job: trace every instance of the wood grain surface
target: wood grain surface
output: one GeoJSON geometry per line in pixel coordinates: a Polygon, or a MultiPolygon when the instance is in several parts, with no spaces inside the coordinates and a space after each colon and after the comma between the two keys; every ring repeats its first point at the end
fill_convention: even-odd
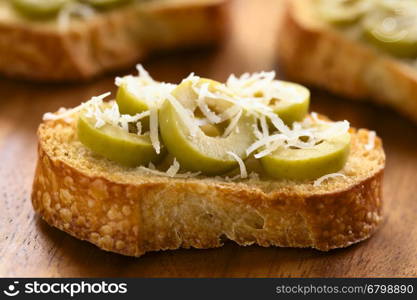
{"type": "MultiPolygon", "coordinates": [[[[0,84],[0,276],[85,276],[190,277],[235,277],[326,276],[417,276],[417,126],[391,111],[365,103],[349,102],[313,89],[312,109],[336,119],[349,119],[353,126],[374,129],[383,138],[387,156],[384,195],[385,219],[378,232],[370,239],[354,246],[325,253],[308,249],[297,249],[250,247],[241,247],[229,242],[223,248],[206,250],[182,250],[151,253],[137,259],[104,252],[89,243],[80,241],[45,224],[33,211],[30,198],[36,155],[36,129],[44,112],[53,111],[62,106],[71,107],[88,98],[109,90],[114,91],[113,75],[89,83],[78,85],[38,85],[1,79],[0,84]]],[[[276,27],[279,14],[279,0],[235,0],[231,7],[232,18],[230,36],[222,46],[217,50],[180,53],[155,57],[144,65],[156,79],[168,81],[177,81],[191,72],[221,80],[225,79],[231,72],[237,73],[276,69],[274,48],[279,39],[276,35],[276,27]]]]}

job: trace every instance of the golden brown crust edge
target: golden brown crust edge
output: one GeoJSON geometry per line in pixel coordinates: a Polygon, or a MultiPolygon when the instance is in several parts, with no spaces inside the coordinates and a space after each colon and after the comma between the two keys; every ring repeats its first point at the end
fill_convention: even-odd
{"type": "Polygon", "coordinates": [[[103,73],[130,67],[154,50],[165,50],[169,49],[211,45],[221,40],[227,30],[228,17],[226,12],[228,0],[214,0],[201,4],[192,1],[176,5],[160,6],[155,5],[143,10],[138,18],[138,11],[128,8],[117,9],[94,18],[79,26],[74,26],[66,32],[62,32],[57,28],[49,28],[45,26],[30,26],[26,24],[0,21],[0,73],[8,77],[40,81],[75,81],[86,80],[103,73]],[[189,24],[196,24],[191,30],[189,24]]]}
{"type": "Polygon", "coordinates": [[[375,231],[382,218],[382,185],[383,169],[345,190],[340,190],[336,192],[305,196],[278,191],[266,193],[256,188],[239,184],[209,184],[196,180],[185,182],[173,180],[151,183],[122,184],[103,178],[90,176],[47,154],[40,140],[38,151],[38,161],[33,185],[32,202],[35,209],[46,222],[80,239],[88,241],[105,250],[131,256],[139,256],[150,251],[184,248],[206,248],[221,247],[224,239],[230,239],[241,245],[257,244],[261,246],[302,247],[310,247],[324,251],[351,245],[367,238],[375,231]]]}
{"type": "Polygon", "coordinates": [[[382,54],[367,46],[349,39],[342,34],[332,29],[311,17],[311,0],[298,0],[290,1],[284,0],[284,11],[279,28],[278,57],[279,63],[286,75],[291,79],[316,86],[346,97],[354,99],[369,99],[383,105],[391,106],[399,112],[417,122],[417,72],[405,64],[382,54]]]}

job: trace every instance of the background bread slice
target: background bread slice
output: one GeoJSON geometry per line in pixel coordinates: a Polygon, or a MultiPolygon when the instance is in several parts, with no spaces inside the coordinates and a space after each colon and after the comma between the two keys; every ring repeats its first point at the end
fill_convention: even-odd
{"type": "Polygon", "coordinates": [[[348,38],[319,19],[315,13],[314,6],[314,0],[292,0],[290,1],[282,1],[285,6],[279,30],[278,55],[280,65],[285,73],[290,79],[317,86],[352,99],[369,99],[381,104],[390,106],[417,122],[417,69],[401,61],[391,57],[363,43],[348,38]]]}
{"type": "Polygon", "coordinates": [[[148,55],[151,51],[213,44],[221,39],[227,28],[226,0],[153,0],[133,5],[129,5],[99,14],[85,21],[73,21],[67,30],[60,28],[56,21],[46,22],[29,21],[19,17],[7,8],[7,2],[0,2],[0,70],[2,74],[11,77],[45,81],[59,81],[88,79],[101,73],[131,66],[148,55]]]}
{"type": "Polygon", "coordinates": [[[370,137],[367,130],[352,131],[352,145],[351,154],[345,167],[342,171],[348,178],[335,178],[315,187],[311,181],[299,182],[261,178],[229,182],[221,178],[203,177],[184,179],[154,176],[137,169],[128,169],[95,155],[77,140],[75,122],[69,123],[62,121],[45,121],[39,128],[39,156],[33,185],[32,200],[34,208],[46,222],[80,239],[89,241],[103,249],[131,256],[139,256],[149,251],[194,247],[199,248],[220,247],[227,238],[241,245],[257,244],[262,246],[311,247],[325,251],[339,247],[345,247],[367,238],[374,232],[381,220],[382,201],[381,190],[385,157],[380,139],[376,137],[374,149],[368,150],[364,149],[370,137]]]}

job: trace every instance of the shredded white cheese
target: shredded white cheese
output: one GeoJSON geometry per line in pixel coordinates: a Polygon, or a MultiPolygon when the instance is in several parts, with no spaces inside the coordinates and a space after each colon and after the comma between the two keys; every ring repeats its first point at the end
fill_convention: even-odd
{"type": "Polygon", "coordinates": [[[273,134],[275,135],[266,136],[260,139],[254,143],[246,150],[246,154],[249,155],[253,152],[262,147],[263,147],[272,142],[279,142],[282,144],[285,142],[286,138],[287,137],[283,134],[273,134]]]}
{"type": "Polygon", "coordinates": [[[141,64],[135,65],[138,72],[139,77],[144,81],[150,83],[154,83],[155,81],[145,69],[141,64]]]}
{"type": "Polygon", "coordinates": [[[332,173],[323,176],[314,181],[313,186],[317,187],[318,186],[319,186],[325,181],[332,178],[339,177],[347,178],[347,176],[343,174],[339,173],[332,173]]]}
{"type": "Polygon", "coordinates": [[[244,110],[240,110],[231,120],[229,124],[224,131],[223,136],[224,137],[225,137],[229,136],[234,129],[238,130],[239,129],[237,126],[238,123],[242,115],[243,111],[244,110]]]}
{"type": "Polygon", "coordinates": [[[376,132],[374,131],[370,131],[368,135],[368,143],[364,146],[367,151],[370,151],[374,149],[375,145],[376,132]]]}
{"type": "Polygon", "coordinates": [[[179,103],[177,99],[171,95],[166,99],[173,105],[173,106],[179,115],[181,119],[189,130],[191,136],[195,136],[196,133],[199,128],[199,124],[194,117],[193,112],[187,109],[179,103]]]}
{"type": "Polygon", "coordinates": [[[175,176],[178,172],[180,169],[180,165],[176,159],[175,157],[173,163],[166,172],[169,177],[175,177],[175,176]]]}
{"type": "Polygon", "coordinates": [[[230,151],[228,151],[227,154],[229,154],[231,156],[238,162],[240,171],[240,177],[243,179],[248,177],[247,170],[245,165],[242,159],[236,154],[230,151]]]}
{"type": "Polygon", "coordinates": [[[174,160],[171,166],[165,172],[157,170],[155,166],[151,163],[150,162],[148,167],[140,166],[139,165],[138,169],[151,174],[164,177],[177,178],[189,178],[196,177],[202,173],[198,172],[192,173],[193,172],[177,173],[180,169],[180,165],[176,159],[175,157],[174,160]]]}
{"type": "Polygon", "coordinates": [[[327,122],[319,118],[318,114],[315,112],[311,112],[310,114],[312,119],[316,122],[314,123],[321,124],[326,124],[327,122]]]}
{"type": "Polygon", "coordinates": [[[255,123],[251,126],[253,127],[253,131],[254,135],[258,140],[263,138],[264,137],[263,133],[259,130],[258,124],[255,123]]]}
{"type": "Polygon", "coordinates": [[[227,176],[224,177],[218,176],[218,179],[228,181],[234,181],[240,178],[242,178],[241,175],[242,174],[238,174],[236,175],[231,177],[227,176]]]}
{"type": "Polygon", "coordinates": [[[265,137],[269,136],[269,128],[267,123],[266,118],[265,116],[261,116],[260,119],[261,129],[262,131],[262,135],[265,137]]]}
{"type": "Polygon", "coordinates": [[[209,88],[209,84],[207,83],[202,85],[201,84],[201,89],[197,90],[194,86],[194,91],[199,92],[197,100],[198,107],[199,107],[201,111],[211,124],[216,124],[221,122],[221,118],[218,116],[212,111],[210,109],[205,101],[209,91],[208,88],[209,88]]]}
{"type": "Polygon", "coordinates": [[[161,153],[160,152],[160,145],[158,129],[158,112],[156,108],[155,107],[151,107],[153,108],[150,108],[150,119],[149,117],[150,123],[150,136],[151,142],[157,154],[161,153]]]}
{"type": "MultiPolygon", "coordinates": [[[[231,177],[229,176],[215,176],[214,179],[222,181],[227,181],[229,182],[234,181],[238,179],[242,179],[241,174],[237,174],[237,175],[231,177]]],[[[248,177],[249,179],[254,180],[259,180],[260,177],[259,174],[253,171],[248,175],[248,177]]]]}
{"type": "Polygon", "coordinates": [[[226,86],[234,92],[238,97],[246,99],[249,102],[255,102],[267,105],[273,100],[285,99],[287,101],[300,103],[304,99],[304,95],[299,92],[294,86],[275,80],[276,73],[272,71],[273,72],[262,72],[250,74],[246,73],[238,78],[234,75],[230,76],[227,81],[226,86]]]}
{"type": "Polygon", "coordinates": [[[112,93],[108,92],[98,96],[94,96],[88,101],[83,103],[78,106],[71,109],[59,108],[58,113],[54,113],[48,112],[43,115],[43,119],[44,121],[49,120],[56,120],[63,119],[70,122],[71,120],[71,116],[76,113],[80,111],[88,106],[98,106],[102,104],[104,99],[110,95],[112,93]]]}

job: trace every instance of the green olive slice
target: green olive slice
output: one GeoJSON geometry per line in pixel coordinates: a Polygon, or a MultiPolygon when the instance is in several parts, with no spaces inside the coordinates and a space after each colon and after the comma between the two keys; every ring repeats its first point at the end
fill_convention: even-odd
{"type": "Polygon", "coordinates": [[[275,81],[274,84],[278,85],[278,89],[281,94],[278,99],[270,99],[269,105],[278,116],[288,125],[292,124],[294,122],[303,120],[307,114],[309,109],[310,97],[310,93],[308,89],[301,85],[289,82],[281,81],[275,81]]]}
{"type": "Polygon", "coordinates": [[[107,124],[99,128],[94,127],[95,121],[92,119],[87,117],[83,114],[81,114],[78,120],[77,129],[78,137],[82,144],[94,152],[108,159],[126,166],[132,167],[140,165],[146,165],[150,162],[158,161],[163,154],[157,155],[151,143],[149,136],[145,135],[138,135],[133,133],[129,133],[118,127],[107,124]]]}
{"type": "Polygon", "coordinates": [[[253,133],[253,125],[254,121],[251,117],[244,115],[241,117],[237,125],[238,130],[233,130],[228,137],[223,137],[213,136],[207,135],[202,129],[197,128],[195,134],[191,134],[190,130],[176,109],[170,101],[165,101],[159,113],[161,135],[164,143],[169,153],[176,157],[181,166],[191,171],[200,171],[205,174],[210,175],[219,175],[238,167],[238,163],[229,152],[234,153],[242,159],[246,159],[246,150],[255,140],[253,133]]]}
{"type": "MultiPolygon", "coordinates": [[[[119,108],[119,112],[122,114],[126,114],[134,116],[135,115],[143,112],[149,110],[149,107],[145,100],[140,98],[138,95],[135,95],[134,91],[130,90],[128,81],[123,81],[120,85],[117,91],[116,98],[117,103],[119,108]]],[[[149,117],[145,117],[140,121],[142,125],[142,130],[145,132],[149,130],[149,117]]],[[[139,78],[137,78],[138,82],[138,88],[140,88],[141,84],[139,81],[139,78]]],[[[137,79],[133,77],[132,80],[137,79]]]]}
{"type": "Polygon", "coordinates": [[[260,158],[261,163],[266,173],[275,178],[280,179],[300,180],[311,179],[315,179],[327,174],[334,173],[342,169],[346,162],[349,154],[350,146],[350,133],[345,133],[322,142],[310,148],[295,149],[291,148],[279,148],[271,154],[260,158]]]}
{"type": "Polygon", "coordinates": [[[413,58],[417,57],[417,2],[408,2],[402,2],[402,9],[395,9],[381,8],[378,12],[371,14],[364,19],[363,26],[363,34],[365,39],[370,43],[380,49],[394,56],[406,58],[413,58]]]}
{"type": "MultiPolygon", "coordinates": [[[[128,89],[128,83],[129,82],[125,81],[120,84],[116,96],[116,101],[118,105],[120,113],[123,114],[135,115],[142,112],[149,110],[149,107],[145,100],[135,95],[133,91],[128,89]]],[[[138,82],[138,88],[140,88],[140,82],[138,82]]]]}
{"type": "Polygon", "coordinates": [[[55,16],[63,7],[66,4],[74,0],[12,0],[13,7],[20,13],[28,17],[35,18],[49,18],[55,16]]]}

